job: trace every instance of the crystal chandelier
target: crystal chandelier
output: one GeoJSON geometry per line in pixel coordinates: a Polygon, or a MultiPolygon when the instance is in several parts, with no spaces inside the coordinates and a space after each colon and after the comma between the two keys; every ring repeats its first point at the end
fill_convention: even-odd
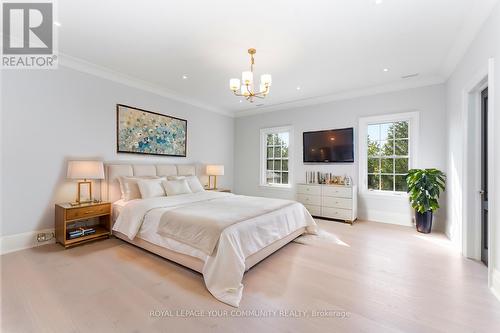
{"type": "Polygon", "coordinates": [[[272,85],[272,79],[270,74],[265,74],[261,75],[259,90],[255,90],[254,85],[253,77],[254,55],[257,51],[253,48],[249,48],[248,53],[250,54],[251,60],[250,71],[242,72],[242,77],[241,84],[239,79],[236,78],[230,79],[230,90],[237,96],[245,97],[246,100],[253,103],[255,97],[258,98],[264,98],[269,94],[271,83],[272,85]]]}

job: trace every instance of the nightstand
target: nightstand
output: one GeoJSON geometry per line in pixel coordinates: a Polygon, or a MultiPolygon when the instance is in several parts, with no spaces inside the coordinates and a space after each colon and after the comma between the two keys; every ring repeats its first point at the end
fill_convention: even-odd
{"type": "Polygon", "coordinates": [[[231,189],[219,188],[215,189],[205,189],[208,191],[222,192],[231,193],[231,189]]]}
{"type": "Polygon", "coordinates": [[[55,204],[55,231],[56,241],[66,248],[102,238],[108,238],[111,234],[111,204],[108,202],[93,203],[83,204],[73,206],[69,203],[55,204]],[[95,233],[90,234],[70,239],[69,234],[70,231],[76,230],[81,227],[90,227],[95,229],[95,233]]]}

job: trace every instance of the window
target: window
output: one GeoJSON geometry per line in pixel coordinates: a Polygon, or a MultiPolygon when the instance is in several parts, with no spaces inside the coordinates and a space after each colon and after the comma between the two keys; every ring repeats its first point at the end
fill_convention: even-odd
{"type": "Polygon", "coordinates": [[[290,127],[282,127],[278,128],[261,129],[261,185],[265,186],[290,187],[291,181],[291,177],[290,152],[292,132],[290,127]]]}
{"type": "Polygon", "coordinates": [[[406,175],[408,171],[414,164],[414,160],[416,144],[416,138],[418,126],[418,112],[366,118],[360,119],[360,149],[361,153],[360,166],[360,179],[364,180],[363,185],[365,191],[382,192],[405,193],[407,189],[406,180],[406,175]]]}

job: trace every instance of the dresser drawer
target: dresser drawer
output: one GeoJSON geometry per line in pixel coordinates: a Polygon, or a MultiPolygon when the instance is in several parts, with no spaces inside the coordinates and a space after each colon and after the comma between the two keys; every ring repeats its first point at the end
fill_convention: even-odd
{"type": "Polygon", "coordinates": [[[110,213],[110,206],[109,204],[105,204],[103,205],[93,206],[68,209],[66,212],[66,220],[70,220],[79,219],[96,216],[110,213]]]}
{"type": "Polygon", "coordinates": [[[322,207],[322,216],[329,218],[344,220],[349,220],[349,222],[352,218],[352,210],[344,209],[340,208],[322,207]]]}
{"type": "Polygon", "coordinates": [[[321,204],[321,197],[319,196],[302,194],[298,194],[297,197],[299,202],[300,202],[305,205],[313,205],[320,206],[321,204]]]}
{"type": "Polygon", "coordinates": [[[297,190],[299,194],[303,194],[314,195],[319,196],[321,193],[321,187],[312,185],[299,184],[297,190]]]}
{"type": "Polygon", "coordinates": [[[346,198],[352,198],[352,188],[350,187],[346,187],[328,186],[324,186],[323,189],[323,196],[337,197],[346,198]]]}
{"type": "Polygon", "coordinates": [[[349,209],[350,211],[352,208],[352,199],[336,197],[328,197],[324,196],[326,197],[322,197],[322,206],[326,207],[337,208],[349,209]]]}
{"type": "Polygon", "coordinates": [[[304,207],[308,210],[311,215],[316,216],[321,216],[321,207],[319,206],[310,205],[304,204],[304,207]]]}

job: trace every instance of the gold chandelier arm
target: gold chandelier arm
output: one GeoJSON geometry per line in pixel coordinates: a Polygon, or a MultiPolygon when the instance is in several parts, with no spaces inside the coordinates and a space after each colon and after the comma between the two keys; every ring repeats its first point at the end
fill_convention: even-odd
{"type": "Polygon", "coordinates": [[[251,96],[255,94],[249,90],[249,84],[246,84],[246,87],[247,91],[250,95],[251,96]]]}

